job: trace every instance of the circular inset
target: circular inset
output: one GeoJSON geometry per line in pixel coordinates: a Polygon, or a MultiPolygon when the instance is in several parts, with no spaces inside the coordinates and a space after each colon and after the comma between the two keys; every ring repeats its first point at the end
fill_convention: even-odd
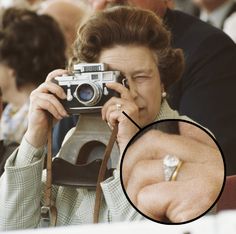
{"type": "Polygon", "coordinates": [[[140,130],[131,140],[124,151],[121,161],[120,169],[121,173],[121,182],[123,190],[127,198],[133,207],[140,213],[151,220],[165,224],[181,224],[190,222],[199,218],[211,210],[215,205],[223,190],[225,179],[225,164],[223,155],[219,145],[214,138],[208,131],[194,123],[184,120],[169,119],[155,122],[140,130]]]}

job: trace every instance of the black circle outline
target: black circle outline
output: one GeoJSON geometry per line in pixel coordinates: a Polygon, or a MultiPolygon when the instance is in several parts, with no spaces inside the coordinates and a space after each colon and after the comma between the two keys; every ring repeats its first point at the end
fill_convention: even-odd
{"type": "Polygon", "coordinates": [[[194,221],[202,217],[212,209],[220,198],[223,192],[225,186],[226,178],[226,167],[225,158],[222,150],[219,144],[213,136],[204,128],[198,124],[184,119],[163,119],[151,123],[140,129],[131,139],[128,143],[124,151],[123,152],[120,163],[120,176],[121,186],[124,193],[124,194],[131,205],[137,212],[146,218],[152,221],[160,224],[169,225],[180,225],[189,223],[194,221]],[[122,177],[122,168],[124,157],[128,148],[133,142],[138,135],[143,131],[151,126],[166,121],[179,121],[188,123],[193,125],[203,130],[215,143],[220,151],[223,162],[224,168],[224,178],[221,189],[216,199],[210,207],[203,213],[195,218],[192,219],[187,221],[176,223],[168,223],[156,220],[151,218],[144,214],[139,210],[136,207],[129,198],[125,190],[122,177]]]}

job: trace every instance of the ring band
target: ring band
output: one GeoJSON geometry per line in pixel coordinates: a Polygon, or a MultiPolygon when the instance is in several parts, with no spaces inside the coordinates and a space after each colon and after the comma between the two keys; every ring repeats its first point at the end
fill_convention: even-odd
{"type": "Polygon", "coordinates": [[[176,180],[178,173],[182,164],[182,162],[178,157],[170,155],[166,155],[163,160],[164,177],[165,181],[172,181],[176,180]]]}
{"type": "Polygon", "coordinates": [[[183,163],[184,162],[180,161],[177,166],[170,179],[170,181],[176,181],[178,174],[179,171],[183,163]]]}
{"type": "Polygon", "coordinates": [[[119,111],[121,110],[122,105],[120,104],[116,104],[116,110],[119,111]]]}

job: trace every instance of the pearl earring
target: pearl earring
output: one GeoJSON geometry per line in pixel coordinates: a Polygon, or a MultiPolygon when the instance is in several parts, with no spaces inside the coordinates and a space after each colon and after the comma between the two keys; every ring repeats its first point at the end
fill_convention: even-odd
{"type": "Polygon", "coordinates": [[[167,94],[164,90],[162,93],[162,98],[166,98],[167,94]]]}

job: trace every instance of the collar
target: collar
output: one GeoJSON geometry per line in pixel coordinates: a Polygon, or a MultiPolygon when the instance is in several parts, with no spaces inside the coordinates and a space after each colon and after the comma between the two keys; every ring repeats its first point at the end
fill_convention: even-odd
{"type": "Polygon", "coordinates": [[[162,102],[161,106],[160,111],[156,119],[156,120],[169,119],[173,119],[180,118],[180,116],[178,112],[170,108],[170,107],[167,101],[166,100],[165,98],[162,102]]]}
{"type": "Polygon", "coordinates": [[[222,26],[227,15],[231,7],[233,6],[234,2],[233,0],[229,0],[221,6],[217,8],[217,9],[210,13],[206,12],[208,11],[202,10],[200,13],[200,19],[206,22],[208,22],[212,25],[218,28],[222,28],[222,26]]]}

